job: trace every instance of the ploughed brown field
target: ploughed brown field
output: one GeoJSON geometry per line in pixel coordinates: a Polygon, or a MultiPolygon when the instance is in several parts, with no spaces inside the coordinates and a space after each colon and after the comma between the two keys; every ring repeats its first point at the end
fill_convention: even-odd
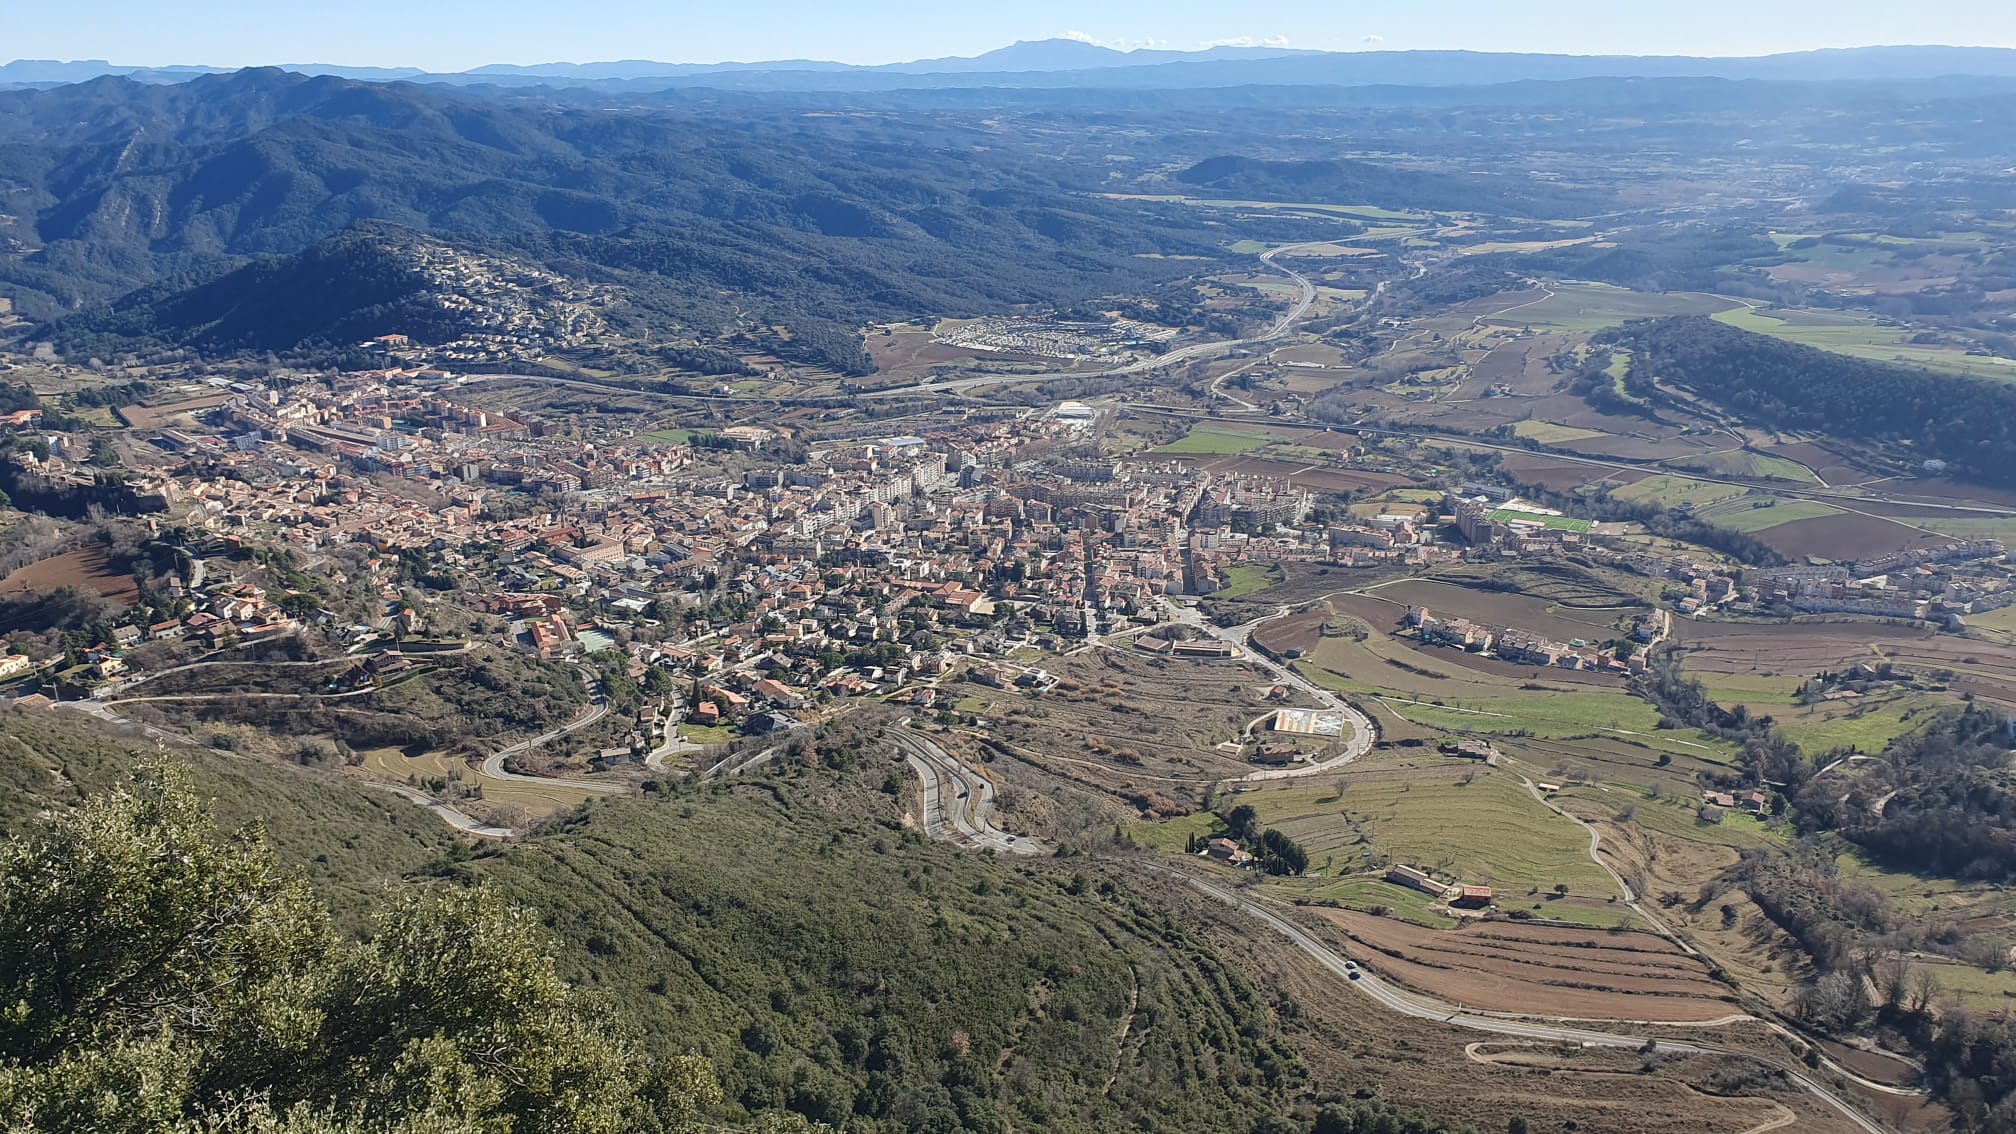
{"type": "Polygon", "coordinates": [[[1353,911],[1323,908],[1315,912],[1337,926],[1357,945],[1352,956],[1379,974],[1443,1000],[1475,1009],[1552,1017],[1659,1022],[1706,1022],[1742,1013],[1725,988],[1710,979],[1705,966],[1663,938],[1646,932],[1538,926],[1498,921],[1473,923],[1444,931],[1353,911]]]}
{"type": "Polygon", "coordinates": [[[1833,515],[1794,520],[1758,531],[1756,537],[1788,559],[1796,562],[1811,556],[1825,559],[1852,561],[1909,549],[1947,543],[1953,538],[1925,531],[1875,515],[1842,513],[1833,515]]]}
{"type": "Polygon", "coordinates": [[[1806,676],[1868,662],[1887,660],[1917,670],[1952,670],[1951,690],[2006,703],[2016,703],[2016,647],[1968,639],[1918,626],[1870,621],[1841,621],[1778,623],[1715,623],[1679,619],[1675,629],[1685,668],[1696,671],[1806,676]]]}
{"type": "Polygon", "coordinates": [[[138,599],[138,587],[130,576],[113,573],[109,569],[105,552],[99,548],[91,548],[49,558],[24,566],[0,580],[0,596],[12,596],[36,592],[54,591],[66,586],[92,591],[114,602],[128,604],[138,599]]]}

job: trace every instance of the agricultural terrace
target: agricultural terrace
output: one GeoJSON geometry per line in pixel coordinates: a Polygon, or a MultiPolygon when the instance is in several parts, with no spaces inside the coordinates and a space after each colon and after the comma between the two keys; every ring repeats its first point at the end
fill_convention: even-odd
{"type": "Polygon", "coordinates": [[[1528,1012],[1543,1004],[1548,1015],[1599,1020],[1709,1021],[1740,1012],[1728,990],[1710,977],[1705,963],[1649,932],[1611,932],[1495,921],[1441,931],[1345,910],[1322,910],[1317,913],[1354,946],[1349,952],[1382,976],[1463,1006],[1491,1011],[1528,1012]]]}

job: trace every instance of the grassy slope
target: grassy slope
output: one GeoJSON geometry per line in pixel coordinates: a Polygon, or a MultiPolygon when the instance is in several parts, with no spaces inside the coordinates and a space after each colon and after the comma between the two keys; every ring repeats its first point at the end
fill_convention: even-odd
{"type": "Polygon", "coordinates": [[[853,1130],[945,1128],[957,1117],[970,1129],[1240,1131],[1279,1102],[1272,1079],[1293,1077],[1293,1055],[1277,1041],[1260,993],[1156,908],[1049,861],[1012,865],[924,840],[900,823],[900,799],[869,788],[890,770],[879,763],[864,776],[798,769],[779,780],[690,793],[662,802],[597,803],[553,833],[456,868],[542,910],[567,943],[560,960],[569,979],[613,995],[653,1037],[712,1056],[731,1097],[752,1108],[782,1104],[853,1130]]]}
{"type": "Polygon", "coordinates": [[[197,789],[212,800],[220,824],[227,827],[259,821],[283,860],[300,865],[346,926],[359,924],[383,883],[440,858],[460,845],[459,836],[424,810],[388,794],[367,791],[336,775],[202,750],[160,750],[110,737],[93,722],[65,713],[0,710],[0,832],[13,836],[33,830],[38,812],[75,801],[84,793],[116,788],[143,762],[157,758],[185,763],[195,772],[197,789]]]}

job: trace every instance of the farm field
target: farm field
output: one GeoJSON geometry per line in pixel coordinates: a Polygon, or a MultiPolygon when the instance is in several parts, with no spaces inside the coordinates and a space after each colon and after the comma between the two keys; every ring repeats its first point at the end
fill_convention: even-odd
{"type": "Polygon", "coordinates": [[[1679,507],[1702,508],[1746,495],[1748,491],[1740,487],[1703,481],[1669,474],[1659,474],[1613,490],[1611,497],[1628,502],[1648,504],[1666,508],[1679,507]]]}
{"type": "Polygon", "coordinates": [[[1817,501],[1784,498],[1765,495],[1746,495],[1696,510],[1695,517],[1730,530],[1752,534],[1795,521],[1842,515],[1842,509],[1817,501]]]}
{"type": "Polygon", "coordinates": [[[1725,989],[1710,978],[1705,965],[1662,938],[1647,932],[1604,932],[1493,921],[1444,930],[1424,928],[1356,912],[1324,909],[1315,912],[1353,942],[1352,955],[1377,973],[1451,1002],[1480,1010],[1522,1012],[1545,1004],[1547,1014],[1571,1018],[1701,1022],[1740,1013],[1725,989]]]}
{"type": "Polygon", "coordinates": [[[1509,306],[1485,317],[1487,322],[1509,326],[1573,332],[1591,332],[1622,324],[1631,319],[1659,316],[1712,314],[1737,305],[1733,301],[1702,293],[1651,293],[1592,283],[1564,283],[1555,285],[1542,298],[1509,306]]]}
{"type": "MultiPolygon", "coordinates": [[[[1469,619],[1492,628],[1518,627],[1565,641],[1577,639],[1601,641],[1620,635],[1623,620],[1644,610],[1640,605],[1596,606],[1569,606],[1530,594],[1480,589],[1431,579],[1408,579],[1372,588],[1362,595],[1341,596],[1339,606],[1387,631],[1397,627],[1411,607],[1425,607],[1437,615],[1469,619]]],[[[1434,648],[1422,652],[1433,658],[1450,651],[1434,648]]]]}
{"type": "Polygon", "coordinates": [[[1725,450],[1678,462],[1681,466],[1703,472],[1722,475],[1782,480],[1810,484],[1819,483],[1819,478],[1809,469],[1793,460],[1744,450],[1725,450]]]}
{"type": "Polygon", "coordinates": [[[471,814],[514,822],[524,818],[541,819],[594,798],[593,794],[557,785],[528,785],[518,781],[494,779],[456,759],[449,759],[436,751],[409,757],[394,747],[363,750],[363,769],[384,780],[428,792],[471,814]],[[466,790],[474,794],[460,798],[454,793],[466,790]],[[452,786],[455,792],[445,792],[443,786],[452,786]]]}
{"type": "Polygon", "coordinates": [[[103,547],[94,547],[44,559],[21,567],[0,580],[0,596],[16,596],[36,592],[53,591],[67,586],[91,591],[113,602],[125,605],[138,600],[138,586],[130,576],[112,573],[103,547]]]}
{"type": "Polygon", "coordinates": [[[1777,623],[1728,623],[1679,620],[1675,632],[1686,670],[1707,680],[1719,680],[1716,674],[1803,676],[1864,662],[1889,661],[1917,672],[1944,671],[1954,674],[1948,685],[1955,696],[1968,693],[2005,705],[2016,705],[2016,647],[1938,633],[1921,626],[1893,622],[1859,621],[1836,618],[1777,623]]]}
{"type": "Polygon", "coordinates": [[[2016,606],[2009,606],[1993,611],[1965,616],[1966,625],[1999,631],[2016,635],[2016,606]]]}
{"type": "Polygon", "coordinates": [[[1836,353],[1877,361],[1903,363],[1984,378],[2016,381],[2016,361],[1968,354],[1952,347],[1910,342],[1914,332],[1905,328],[1880,325],[1869,318],[1845,313],[1774,309],[1767,311],[1739,308],[1716,313],[1713,317],[1732,326],[1836,353]]]}
{"type": "Polygon", "coordinates": [[[635,439],[639,442],[669,444],[687,444],[703,431],[684,428],[668,428],[638,434],[635,439]]]}
{"type": "MultiPolygon", "coordinates": [[[[942,693],[982,703],[989,722],[989,766],[1008,783],[1050,784],[1059,779],[1109,794],[1163,797],[1165,815],[1187,811],[1209,783],[1245,774],[1253,765],[1214,746],[1241,737],[1247,724],[1267,715],[1276,704],[1264,699],[1273,681],[1243,662],[1146,657],[1128,649],[1103,649],[1070,656],[1039,655],[1042,664],[1060,679],[1056,688],[1038,698],[965,680],[946,686],[942,693]]],[[[982,746],[978,737],[947,737],[948,746],[971,748],[977,763],[982,746]]]]}
{"type": "Polygon", "coordinates": [[[1322,782],[1276,782],[1238,793],[1236,802],[1254,805],[1264,826],[1279,828],[1307,850],[1313,866],[1327,876],[1381,870],[1389,863],[1406,863],[1502,890],[1551,892],[1558,883],[1567,885],[1571,894],[1602,899],[1616,894],[1614,882],[1589,856],[1587,834],[1534,799],[1515,775],[1454,759],[1428,768],[1410,770],[1405,778],[1375,778],[1373,769],[1322,778],[1322,782]]]}
{"type": "Polygon", "coordinates": [[[1193,455],[1238,455],[1266,446],[1272,440],[1268,436],[1219,426],[1199,425],[1191,429],[1184,437],[1154,450],[1159,453],[1193,455]]]}

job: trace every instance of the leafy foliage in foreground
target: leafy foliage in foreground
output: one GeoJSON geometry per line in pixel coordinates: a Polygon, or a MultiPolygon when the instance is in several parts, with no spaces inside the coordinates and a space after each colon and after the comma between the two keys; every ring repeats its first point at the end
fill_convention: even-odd
{"type": "Polygon", "coordinates": [[[340,944],[309,886],[280,867],[256,827],[220,836],[182,771],[164,768],[129,791],[101,794],[55,816],[44,838],[10,843],[0,857],[0,1120],[11,1130],[165,1131],[227,1128],[397,1130],[493,1134],[520,1131],[665,1131],[687,1127],[716,1091],[703,1059],[649,1060],[630,1045],[608,1015],[572,993],[555,973],[550,948],[530,918],[480,891],[411,890],[389,904],[368,944],[340,944]]]}
{"type": "MultiPolygon", "coordinates": [[[[383,883],[449,854],[461,844],[451,830],[423,811],[390,795],[366,790],[334,777],[204,750],[175,753],[198,793],[212,802],[218,821],[228,826],[258,823],[280,859],[299,868],[333,910],[340,928],[363,923],[366,909],[381,903],[383,883]]],[[[53,713],[0,709],[0,835],[24,839],[43,827],[46,812],[72,806],[87,794],[110,791],[126,782],[134,765],[146,757],[138,747],[105,734],[92,723],[53,713]]]]}

